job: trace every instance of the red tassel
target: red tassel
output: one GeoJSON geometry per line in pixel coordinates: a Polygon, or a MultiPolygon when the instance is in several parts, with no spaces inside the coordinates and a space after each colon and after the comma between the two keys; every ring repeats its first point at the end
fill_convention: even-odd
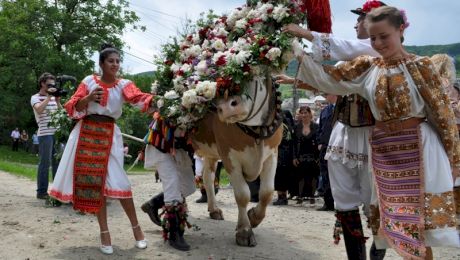
{"type": "Polygon", "coordinates": [[[308,26],[311,31],[326,33],[331,33],[332,31],[331,9],[330,8],[329,0],[304,0],[304,5],[306,8],[307,14],[307,18],[308,26]]]}

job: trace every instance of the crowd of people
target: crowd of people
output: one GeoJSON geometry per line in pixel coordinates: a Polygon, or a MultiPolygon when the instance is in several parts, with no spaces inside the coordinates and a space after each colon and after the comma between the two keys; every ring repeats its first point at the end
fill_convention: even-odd
{"type": "MultiPolygon", "coordinates": [[[[337,221],[332,224],[337,243],[342,231],[348,259],[366,259],[366,244],[360,213],[361,208],[374,234],[370,255],[371,259],[384,259],[386,248],[392,247],[405,259],[431,259],[433,246],[460,246],[457,224],[460,179],[457,175],[460,162],[459,118],[458,93],[449,71],[450,59],[420,57],[406,52],[403,46],[404,31],[409,24],[404,12],[379,1],[371,1],[351,12],[358,15],[356,26],[357,40],[343,40],[328,34],[317,33],[293,24],[284,27],[282,31],[312,42],[313,55],[300,54],[299,88],[322,92],[327,102],[321,110],[316,123],[310,106],[301,106],[293,117],[289,111],[283,111],[283,137],[278,149],[278,163],[275,178],[276,199],[272,205],[287,205],[290,197],[301,203],[305,200],[314,205],[317,196],[323,197],[324,205],[318,210],[335,211],[337,221]],[[341,61],[335,66],[321,65],[325,60],[341,61]],[[446,93],[448,87],[452,95],[457,93],[457,100],[449,99],[446,93]]],[[[54,134],[56,129],[48,125],[51,112],[61,108],[60,98],[49,94],[48,89],[55,86],[55,76],[45,72],[38,80],[38,93],[31,97],[31,103],[39,129],[32,139],[37,146],[40,158],[37,176],[37,199],[46,199],[50,196],[62,202],[71,203],[75,210],[96,215],[100,229],[100,251],[105,254],[112,254],[113,250],[108,223],[107,198],[118,199],[131,223],[135,247],[142,249],[147,248],[147,241],[137,219],[130,183],[122,163],[129,152],[115,121],[122,115],[122,104],[128,103],[153,116],[146,139],[144,159],[147,168],[155,168],[164,190],[144,203],[141,208],[155,224],[163,228],[163,236],[173,248],[186,251],[191,249],[184,236],[188,213],[186,200],[199,186],[202,196],[197,203],[206,202],[206,192],[201,179],[202,159],[196,154],[193,161],[193,149],[187,141],[188,133],[176,128],[158,114],[152,94],[142,92],[129,80],[119,78],[120,52],[111,45],[102,45],[99,55],[99,65],[103,74],[86,76],[64,107],[71,118],[78,120],[70,135],[59,165],[54,159],[54,134]],[[49,166],[52,166],[53,184],[48,188],[49,166]],[[163,220],[158,212],[164,210],[163,220]]],[[[14,152],[18,150],[20,142],[29,143],[28,133],[17,128],[11,134],[14,152]]],[[[285,75],[277,75],[277,82],[293,84],[296,80],[285,75]]],[[[216,177],[215,192],[219,189],[218,177],[222,163],[214,165],[216,177]]]]}

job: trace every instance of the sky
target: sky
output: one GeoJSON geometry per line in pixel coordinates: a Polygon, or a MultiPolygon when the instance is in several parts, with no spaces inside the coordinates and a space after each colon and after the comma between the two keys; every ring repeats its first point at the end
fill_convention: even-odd
{"type": "MultiPolygon", "coordinates": [[[[187,18],[195,21],[202,12],[212,9],[218,14],[228,14],[235,8],[245,4],[246,0],[169,0],[165,1],[143,0],[130,0],[130,9],[136,12],[140,19],[139,25],[143,25],[147,27],[146,31],[128,31],[122,36],[127,46],[123,49],[124,57],[122,66],[125,72],[132,74],[154,70],[155,66],[152,63],[154,55],[159,53],[161,45],[169,41],[169,37],[177,35],[177,29],[182,27],[187,18]]],[[[411,45],[451,44],[460,42],[460,0],[407,0],[401,1],[385,0],[386,5],[393,5],[401,9],[405,9],[410,24],[405,33],[405,45],[411,45]]],[[[333,32],[337,37],[348,39],[356,39],[354,27],[357,16],[349,11],[362,6],[365,0],[330,0],[332,12],[333,32]]],[[[98,60],[96,54],[94,60],[98,60]]]]}

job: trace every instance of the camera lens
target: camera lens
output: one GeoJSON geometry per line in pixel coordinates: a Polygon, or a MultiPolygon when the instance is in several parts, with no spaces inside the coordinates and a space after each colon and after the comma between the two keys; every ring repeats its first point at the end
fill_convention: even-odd
{"type": "Polygon", "coordinates": [[[52,83],[48,84],[47,85],[48,88],[55,87],[55,84],[50,84],[52,83]]]}

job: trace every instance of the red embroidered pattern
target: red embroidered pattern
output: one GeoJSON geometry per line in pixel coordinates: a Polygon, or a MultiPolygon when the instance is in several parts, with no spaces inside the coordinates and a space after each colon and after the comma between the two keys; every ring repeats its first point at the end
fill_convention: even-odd
{"type": "Polygon", "coordinates": [[[73,195],[74,209],[85,212],[92,213],[98,212],[103,203],[104,190],[109,158],[112,142],[114,127],[114,123],[110,122],[95,122],[84,118],[82,124],[76,151],[73,180],[73,195]]]}
{"type": "MultiPolygon", "coordinates": [[[[104,196],[112,198],[132,198],[132,191],[130,190],[117,190],[105,188],[104,191],[104,196]]],[[[68,194],[63,194],[63,193],[56,190],[50,190],[49,195],[53,197],[62,202],[68,203],[69,202],[73,202],[73,195],[72,193],[68,194]]]]}

